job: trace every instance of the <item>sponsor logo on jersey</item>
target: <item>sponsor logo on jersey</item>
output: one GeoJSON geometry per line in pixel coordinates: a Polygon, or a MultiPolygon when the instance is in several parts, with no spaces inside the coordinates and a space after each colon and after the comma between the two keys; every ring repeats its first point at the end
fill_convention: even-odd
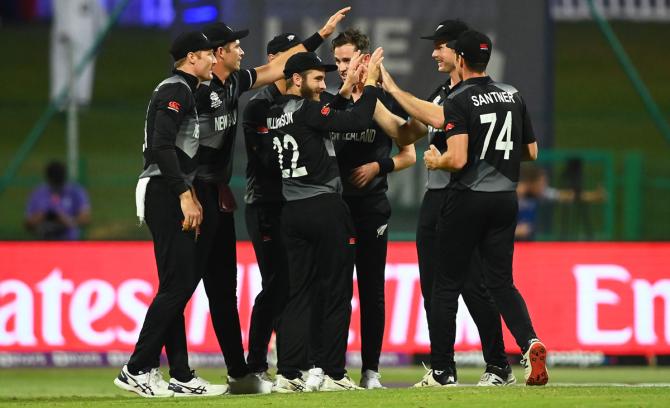
{"type": "Polygon", "coordinates": [[[168,104],[168,109],[172,110],[178,113],[180,112],[181,106],[178,102],[174,101],[170,101],[168,104]]]}
{"type": "Polygon", "coordinates": [[[218,108],[220,105],[221,107],[222,102],[216,92],[212,91],[210,94],[211,108],[218,108]]]}
{"type": "Polygon", "coordinates": [[[268,127],[260,125],[256,127],[256,132],[261,134],[265,134],[269,133],[269,131],[268,127]]]}
{"type": "Polygon", "coordinates": [[[327,116],[329,115],[331,110],[329,106],[328,105],[324,105],[320,111],[323,116],[327,116]]]}
{"type": "Polygon", "coordinates": [[[484,43],[480,43],[480,50],[483,50],[488,51],[489,49],[489,48],[488,44],[484,43]]]}
{"type": "Polygon", "coordinates": [[[454,128],[455,128],[455,124],[453,122],[449,122],[445,127],[445,131],[448,131],[454,128]]]}
{"type": "Polygon", "coordinates": [[[354,237],[350,237],[348,241],[349,245],[355,245],[356,243],[356,238],[354,237]]]}

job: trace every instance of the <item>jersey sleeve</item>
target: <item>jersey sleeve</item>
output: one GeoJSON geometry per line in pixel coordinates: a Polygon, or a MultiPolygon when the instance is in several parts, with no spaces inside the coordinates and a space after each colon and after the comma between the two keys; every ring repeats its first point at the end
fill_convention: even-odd
{"type": "Polygon", "coordinates": [[[452,136],[460,134],[468,134],[465,109],[454,99],[448,99],[444,104],[443,109],[445,121],[443,127],[447,139],[452,136]]]}
{"type": "Polygon", "coordinates": [[[239,88],[238,95],[239,95],[251,89],[255,83],[257,78],[257,74],[256,70],[252,68],[253,69],[245,69],[238,71],[239,88]]]}
{"type": "Polygon", "coordinates": [[[390,112],[406,121],[409,120],[409,116],[399,103],[390,95],[387,93],[382,91],[380,97],[379,95],[379,99],[385,106],[390,112]]]}
{"type": "Polygon", "coordinates": [[[342,111],[334,109],[329,104],[323,105],[313,102],[306,103],[303,108],[305,121],[307,125],[320,131],[344,132],[351,131],[360,131],[368,128],[372,124],[372,120],[377,100],[372,86],[366,86],[362,96],[353,107],[351,111],[342,111]]]}
{"type": "Polygon", "coordinates": [[[153,141],[148,145],[151,146],[151,154],[154,158],[162,174],[166,178],[171,189],[178,195],[188,190],[188,186],[183,178],[179,165],[175,145],[177,133],[186,113],[193,109],[193,102],[188,88],[181,84],[164,86],[156,96],[155,105],[156,113],[154,123],[153,141]]]}

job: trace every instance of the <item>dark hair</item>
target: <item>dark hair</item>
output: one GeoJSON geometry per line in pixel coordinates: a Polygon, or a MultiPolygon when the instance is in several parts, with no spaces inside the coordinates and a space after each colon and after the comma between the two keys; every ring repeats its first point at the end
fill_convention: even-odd
{"type": "Polygon", "coordinates": [[[466,65],[470,71],[477,73],[481,73],[485,72],[486,68],[487,68],[488,62],[471,63],[466,59],[462,56],[460,57],[464,59],[465,66],[466,65]]]}
{"type": "Polygon", "coordinates": [[[338,47],[348,44],[353,45],[356,49],[362,53],[366,53],[370,52],[370,41],[368,37],[359,30],[351,27],[343,32],[341,32],[332,40],[331,44],[333,50],[338,47]]]}
{"type": "Polygon", "coordinates": [[[51,161],[47,166],[45,170],[45,177],[49,185],[53,187],[61,187],[64,185],[67,178],[65,165],[59,161],[51,161]]]}

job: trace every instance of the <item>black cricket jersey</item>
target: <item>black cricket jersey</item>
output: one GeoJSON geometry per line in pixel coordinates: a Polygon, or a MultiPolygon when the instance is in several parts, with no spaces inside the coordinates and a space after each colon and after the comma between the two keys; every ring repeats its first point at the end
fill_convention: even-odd
{"type": "Polygon", "coordinates": [[[282,95],[274,83],[264,88],[250,99],[243,113],[243,125],[247,158],[246,177],[247,181],[245,197],[245,203],[250,204],[257,203],[278,202],[283,201],[282,190],[281,173],[278,165],[276,153],[273,149],[273,139],[267,126],[267,118],[270,107],[274,104],[275,100],[282,95]]]}
{"type": "MultiPolygon", "coordinates": [[[[342,179],[344,196],[359,196],[386,192],[388,187],[386,174],[380,174],[362,188],[358,188],[351,184],[349,177],[354,169],[364,164],[372,162],[389,157],[392,149],[392,139],[373,121],[371,126],[361,131],[337,132],[331,132],[331,138],[335,147],[336,155],[342,179]]],[[[407,120],[407,115],[397,102],[381,88],[375,88],[374,95],[389,111],[407,120]]],[[[355,104],[351,98],[341,106],[332,106],[337,109],[350,111],[355,104]]]]}
{"type": "Polygon", "coordinates": [[[339,132],[360,131],[370,126],[376,103],[375,87],[366,86],[361,97],[352,111],[339,111],[326,104],[292,95],[280,96],[268,112],[267,123],[277,157],[282,178],[282,194],[287,201],[301,200],[322,194],[342,192],[342,184],[336,158],[335,150],[329,132],[339,132]]]}
{"type": "Polygon", "coordinates": [[[162,81],[154,90],[148,106],[145,119],[143,152],[144,164],[140,178],[159,176],[164,177],[173,192],[178,195],[188,190],[192,185],[197,167],[197,156],[199,148],[199,127],[194,92],[198,84],[198,79],[194,76],[179,70],[173,70],[174,75],[162,81]]]}
{"type": "MultiPolygon", "coordinates": [[[[428,169],[427,173],[426,190],[444,189],[450,183],[451,174],[449,171],[442,169],[428,169]]],[[[447,149],[445,128],[438,128],[428,125],[428,143],[434,145],[443,154],[447,149]]],[[[446,83],[438,87],[427,99],[429,101],[442,107],[449,93],[451,92],[451,78],[446,83]]]]}
{"type": "Polygon", "coordinates": [[[232,173],[232,164],[236,133],[238,101],[241,94],[251,88],[256,80],[256,69],[247,69],[233,72],[223,83],[215,74],[211,81],[204,82],[195,94],[200,121],[200,146],[197,177],[207,182],[218,183],[229,183],[232,173]]]}
{"type": "Polygon", "coordinates": [[[443,108],[445,120],[444,128],[447,138],[460,134],[468,134],[468,156],[466,165],[459,171],[452,173],[449,188],[486,192],[515,191],[518,180],[523,145],[533,143],[535,139],[530,118],[524,102],[517,89],[510,85],[494,82],[489,76],[469,79],[458,84],[448,96],[443,108]]]}

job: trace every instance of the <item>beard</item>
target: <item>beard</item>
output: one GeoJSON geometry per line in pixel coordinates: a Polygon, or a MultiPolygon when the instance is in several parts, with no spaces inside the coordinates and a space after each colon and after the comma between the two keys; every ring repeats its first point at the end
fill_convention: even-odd
{"type": "Polygon", "coordinates": [[[320,93],[317,89],[311,88],[309,88],[306,84],[300,88],[300,95],[304,98],[310,100],[316,101],[320,101],[320,93]]]}

